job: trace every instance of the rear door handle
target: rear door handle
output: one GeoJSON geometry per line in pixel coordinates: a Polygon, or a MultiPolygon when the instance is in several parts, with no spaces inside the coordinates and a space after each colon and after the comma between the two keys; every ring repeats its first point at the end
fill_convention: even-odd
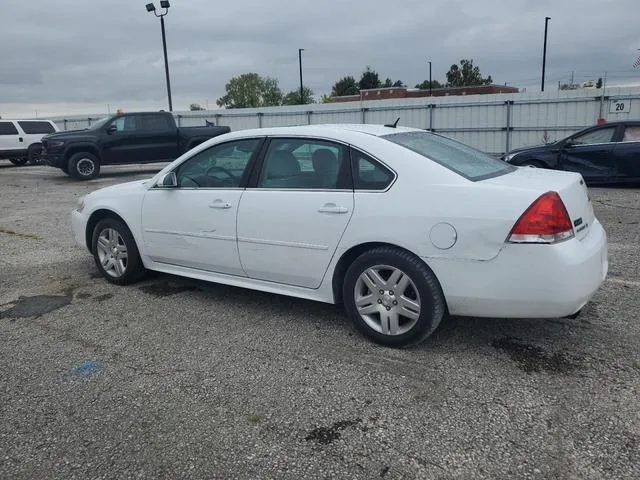
{"type": "Polygon", "coordinates": [[[328,203],[324,205],[317,212],[324,213],[339,214],[343,214],[348,213],[349,209],[345,207],[340,207],[333,203],[328,203]]]}
{"type": "Polygon", "coordinates": [[[230,209],[232,205],[229,203],[219,199],[209,205],[209,208],[220,209],[230,209]]]}

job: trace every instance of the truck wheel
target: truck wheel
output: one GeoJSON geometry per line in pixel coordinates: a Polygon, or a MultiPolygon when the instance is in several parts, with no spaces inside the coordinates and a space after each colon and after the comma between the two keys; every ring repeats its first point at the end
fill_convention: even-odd
{"type": "Polygon", "coordinates": [[[96,156],[87,152],[79,152],[73,155],[72,155],[68,162],[68,173],[74,178],[80,180],[88,180],[96,178],[98,176],[100,169],[100,162],[96,156]]]}
{"type": "Polygon", "coordinates": [[[27,157],[28,161],[31,165],[37,165],[41,163],[42,155],[42,144],[36,143],[29,146],[27,153],[27,157]]]}
{"type": "Polygon", "coordinates": [[[11,157],[10,162],[17,166],[21,166],[25,164],[26,164],[27,160],[26,158],[12,158],[11,157]]]}

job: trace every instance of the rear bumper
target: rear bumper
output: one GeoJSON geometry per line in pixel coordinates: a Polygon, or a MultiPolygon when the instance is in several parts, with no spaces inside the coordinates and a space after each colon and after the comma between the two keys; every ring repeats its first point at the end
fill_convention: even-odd
{"type": "Polygon", "coordinates": [[[594,221],[587,236],[580,240],[574,239],[555,245],[526,245],[506,244],[496,258],[488,261],[462,261],[425,259],[441,282],[450,313],[454,315],[505,318],[557,318],[571,315],[582,309],[602,284],[608,272],[608,251],[606,234],[598,219],[594,221]]]}

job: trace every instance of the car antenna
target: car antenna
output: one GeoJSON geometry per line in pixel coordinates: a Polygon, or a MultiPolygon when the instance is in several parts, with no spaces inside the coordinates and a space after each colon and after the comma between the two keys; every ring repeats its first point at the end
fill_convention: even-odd
{"type": "Polygon", "coordinates": [[[386,124],[384,125],[385,127],[396,128],[398,123],[399,123],[400,118],[399,116],[393,124],[386,124]]]}

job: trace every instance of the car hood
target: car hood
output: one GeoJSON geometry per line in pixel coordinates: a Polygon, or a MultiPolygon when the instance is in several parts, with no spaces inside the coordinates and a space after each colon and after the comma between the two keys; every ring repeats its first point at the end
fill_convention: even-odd
{"type": "Polygon", "coordinates": [[[548,152],[554,148],[555,148],[555,144],[540,144],[538,145],[530,146],[513,149],[509,151],[509,155],[512,155],[527,152],[525,153],[548,152]]]}
{"type": "Polygon", "coordinates": [[[94,200],[94,199],[111,197],[115,195],[120,195],[129,192],[144,189],[145,185],[152,179],[146,179],[142,180],[138,180],[101,188],[88,194],[85,198],[94,200]]]}
{"type": "Polygon", "coordinates": [[[87,130],[72,130],[70,131],[58,132],[45,135],[42,139],[46,141],[51,141],[90,140],[95,140],[95,135],[91,135],[93,134],[87,130]]]}

